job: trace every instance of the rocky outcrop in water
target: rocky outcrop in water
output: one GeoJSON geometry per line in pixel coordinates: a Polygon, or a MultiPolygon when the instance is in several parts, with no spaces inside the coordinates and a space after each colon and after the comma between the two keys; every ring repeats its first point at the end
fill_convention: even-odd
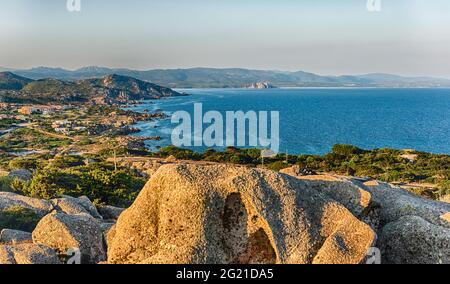
{"type": "Polygon", "coordinates": [[[250,84],[245,86],[245,88],[250,89],[272,89],[277,88],[268,82],[258,82],[256,83],[250,84]]]}

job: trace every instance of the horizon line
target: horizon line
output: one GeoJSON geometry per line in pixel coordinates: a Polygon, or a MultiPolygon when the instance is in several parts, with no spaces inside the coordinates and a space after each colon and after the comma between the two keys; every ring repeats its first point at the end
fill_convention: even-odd
{"type": "Polygon", "coordinates": [[[303,72],[325,77],[359,76],[372,75],[390,75],[402,77],[407,78],[428,78],[450,80],[450,77],[441,76],[425,75],[405,75],[396,73],[382,72],[356,73],[353,74],[349,73],[343,73],[339,75],[333,74],[323,74],[307,71],[301,69],[293,70],[266,69],[243,67],[204,67],[200,66],[192,67],[163,68],[140,69],[140,68],[135,69],[128,67],[110,67],[94,65],[83,66],[75,69],[58,66],[47,66],[41,65],[27,68],[16,68],[4,67],[0,66],[0,72],[10,72],[14,73],[14,71],[30,71],[34,69],[44,68],[51,69],[58,69],[70,72],[75,72],[83,69],[92,67],[97,68],[101,68],[115,70],[122,70],[143,72],[150,71],[164,71],[181,70],[204,69],[212,69],[219,70],[236,69],[254,71],[264,71],[286,73],[294,73],[303,72]]]}

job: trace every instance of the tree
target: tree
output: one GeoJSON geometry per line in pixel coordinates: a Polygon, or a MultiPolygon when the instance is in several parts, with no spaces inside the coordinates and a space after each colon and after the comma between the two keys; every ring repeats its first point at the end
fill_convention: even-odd
{"type": "Polygon", "coordinates": [[[335,154],[345,156],[355,155],[362,154],[364,151],[356,146],[344,144],[337,144],[332,147],[332,152],[335,154]]]}

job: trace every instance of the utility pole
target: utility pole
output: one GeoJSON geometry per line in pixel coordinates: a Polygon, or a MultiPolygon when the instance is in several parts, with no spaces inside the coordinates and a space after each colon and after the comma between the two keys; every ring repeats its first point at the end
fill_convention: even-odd
{"type": "Polygon", "coordinates": [[[113,151],[114,159],[114,166],[116,172],[117,170],[117,156],[115,147],[113,151]]]}

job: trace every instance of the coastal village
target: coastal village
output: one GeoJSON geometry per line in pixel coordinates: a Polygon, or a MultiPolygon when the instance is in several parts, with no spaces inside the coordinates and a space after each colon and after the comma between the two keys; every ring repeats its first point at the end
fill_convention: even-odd
{"type": "MultiPolygon", "coordinates": [[[[117,106],[97,106],[75,105],[27,105],[2,103],[0,106],[0,118],[2,122],[0,126],[0,135],[5,135],[12,134],[19,129],[25,129],[32,130],[43,136],[58,138],[72,141],[67,147],[73,147],[83,141],[94,140],[100,136],[107,136],[111,139],[139,132],[139,129],[132,126],[138,122],[151,120],[164,117],[164,113],[139,113],[131,111],[126,111],[117,106]]],[[[146,139],[158,139],[158,137],[146,137],[145,139],[136,137],[135,141],[142,141],[146,139]]],[[[15,150],[37,150],[25,147],[15,150]]],[[[132,141],[132,136],[128,138],[132,141]]]]}

